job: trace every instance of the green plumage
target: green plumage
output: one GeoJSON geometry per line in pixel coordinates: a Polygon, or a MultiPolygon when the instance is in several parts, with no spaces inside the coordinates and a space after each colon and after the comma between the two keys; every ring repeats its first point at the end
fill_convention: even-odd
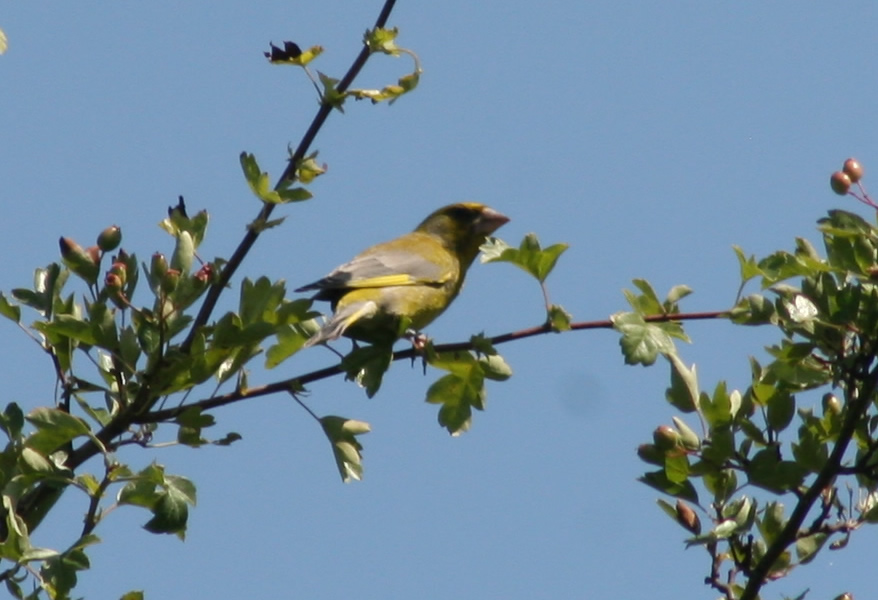
{"type": "Polygon", "coordinates": [[[412,232],[387,242],[376,244],[314,283],[298,288],[296,292],[316,290],[315,299],[330,301],[334,313],[324,327],[307,342],[307,346],[335,339],[342,335],[373,344],[392,344],[407,329],[419,330],[428,325],[445,310],[459,293],[466,274],[486,237],[509,220],[503,215],[479,203],[460,203],[444,207],[431,214],[412,232]]]}

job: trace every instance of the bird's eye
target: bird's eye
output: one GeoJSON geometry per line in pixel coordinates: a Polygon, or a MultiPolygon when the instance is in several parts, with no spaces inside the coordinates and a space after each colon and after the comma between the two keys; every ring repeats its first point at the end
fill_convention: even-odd
{"type": "Polygon", "coordinates": [[[473,221],[478,215],[478,211],[477,211],[465,206],[455,206],[449,210],[449,216],[454,220],[460,222],[466,222],[473,221]]]}

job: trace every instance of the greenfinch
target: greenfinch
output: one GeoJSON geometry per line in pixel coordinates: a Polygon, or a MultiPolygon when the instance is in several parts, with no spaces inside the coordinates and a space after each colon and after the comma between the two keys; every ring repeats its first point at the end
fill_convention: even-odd
{"type": "Polygon", "coordinates": [[[306,347],[344,336],[373,344],[391,344],[409,331],[419,331],[440,315],[458,295],[467,272],[485,239],[510,219],[496,210],[475,202],[465,202],[446,206],[433,212],[411,232],[392,240],[372,246],[316,282],[298,288],[296,292],[316,290],[313,299],[329,301],[334,312],[322,328],[305,343],[306,347]]]}

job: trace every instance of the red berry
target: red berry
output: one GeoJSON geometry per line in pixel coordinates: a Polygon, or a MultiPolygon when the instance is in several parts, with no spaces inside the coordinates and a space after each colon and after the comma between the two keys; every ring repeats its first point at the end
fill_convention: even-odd
{"type": "Polygon", "coordinates": [[[848,192],[852,184],[851,179],[845,172],[837,171],[831,175],[830,186],[835,193],[839,195],[846,195],[848,192]]]}
{"type": "Polygon", "coordinates": [[[852,183],[857,183],[862,177],[864,173],[862,165],[854,158],[849,158],[844,162],[843,171],[849,178],[852,183]]]}

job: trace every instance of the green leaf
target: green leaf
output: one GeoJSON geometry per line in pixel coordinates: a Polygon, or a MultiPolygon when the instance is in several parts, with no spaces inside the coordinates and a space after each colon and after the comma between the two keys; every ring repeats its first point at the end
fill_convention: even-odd
{"type": "Polygon", "coordinates": [[[676,285],[671,288],[663,304],[664,311],[668,313],[674,313],[678,312],[678,302],[683,298],[693,293],[693,290],[689,287],[685,285],[676,285]]]}
{"type": "Polygon", "coordinates": [[[371,430],[368,423],[337,416],[326,416],[319,419],[325,434],[331,443],[336,464],[343,482],[347,483],[352,479],[361,480],[363,471],[362,460],[362,446],[355,437],[367,433],[371,430]]]}
{"type": "Polygon", "coordinates": [[[177,235],[175,247],[170,263],[170,267],[177,270],[183,275],[189,274],[194,258],[194,254],[195,250],[193,238],[188,231],[182,231],[177,235]]]}
{"type": "Polygon", "coordinates": [[[665,457],[664,468],[664,472],[668,482],[681,485],[686,483],[690,472],[688,458],[686,454],[681,452],[668,452],[665,457]]]}
{"type": "Polygon", "coordinates": [[[797,558],[801,564],[806,564],[814,559],[819,551],[825,543],[828,538],[828,534],[822,533],[816,533],[804,537],[798,538],[795,543],[797,558]]]}
{"type": "Polygon", "coordinates": [[[743,250],[739,246],[735,245],[733,248],[739,263],[740,276],[742,286],[755,277],[759,277],[762,273],[758,266],[754,256],[746,257],[743,250]]]}
{"type": "Polygon", "coordinates": [[[548,313],[548,323],[550,324],[552,331],[557,332],[567,331],[571,329],[572,316],[561,306],[552,304],[549,308],[548,313]]]}
{"type": "Polygon", "coordinates": [[[767,405],[767,423],[777,432],[783,431],[790,424],[795,413],[795,398],[790,394],[781,390],[777,390],[770,398],[767,405]]]}
{"type": "Polygon", "coordinates": [[[86,422],[59,409],[45,407],[41,407],[32,411],[26,416],[26,420],[38,429],[25,439],[25,444],[31,448],[46,455],[53,453],[65,444],[80,436],[90,435],[90,429],[86,422]]]}
{"type": "Polygon", "coordinates": [[[187,497],[175,487],[170,487],[163,492],[159,494],[157,501],[152,508],[153,516],[143,527],[148,531],[159,534],[176,534],[179,538],[184,539],[188,516],[187,497]]]}
{"type": "Polygon", "coordinates": [[[341,366],[346,373],[346,379],[352,380],[365,389],[368,398],[373,397],[380,388],[384,374],[390,366],[393,355],[391,347],[384,345],[372,345],[355,349],[342,359],[341,366]]]}
{"type": "Polygon", "coordinates": [[[784,461],[780,459],[776,448],[765,448],[757,453],[751,461],[746,470],[751,483],[773,492],[785,492],[797,488],[802,482],[807,472],[805,467],[793,461],[784,461]]]}
{"type": "Polygon", "coordinates": [[[339,80],[328,76],[323,73],[318,71],[318,78],[323,86],[322,103],[338,110],[343,113],[343,105],[345,98],[345,94],[339,92],[336,86],[339,80]]]}
{"type": "Polygon", "coordinates": [[[484,377],[494,381],[504,381],[508,379],[512,376],[512,369],[499,354],[494,354],[478,358],[484,377]]]}
{"type": "Polygon", "coordinates": [[[277,343],[273,345],[267,350],[266,355],[265,367],[269,369],[276,367],[288,358],[300,350],[310,336],[306,335],[298,328],[292,325],[283,325],[276,332],[277,343]]]}
{"type": "Polygon", "coordinates": [[[120,598],[120,600],[144,600],[145,596],[143,590],[133,590],[123,594],[120,598]]]}
{"type": "Polygon", "coordinates": [[[681,359],[675,353],[664,355],[671,364],[671,385],[666,390],[665,396],[668,402],[679,410],[687,413],[699,410],[699,398],[700,394],[697,381],[696,366],[692,365],[691,369],[687,368],[681,359]]]}
{"type": "Polygon", "coordinates": [[[650,472],[646,473],[638,480],[668,495],[690,501],[694,503],[698,503],[698,498],[696,490],[690,481],[674,482],[668,479],[664,470],[650,472]]]}
{"type": "Polygon", "coordinates": [[[628,313],[618,313],[610,317],[615,329],[621,333],[620,344],[626,364],[640,364],[647,366],[654,364],[660,354],[670,354],[675,352],[675,348],[668,334],[660,327],[655,324],[646,322],[640,314],[630,312],[628,313]]]}
{"type": "Polygon", "coordinates": [[[0,416],[0,427],[6,434],[10,441],[17,443],[20,438],[24,424],[24,417],[23,412],[16,402],[12,402],[7,405],[4,411],[0,416]]]}
{"type": "Polygon", "coordinates": [[[279,204],[285,202],[278,193],[272,189],[269,174],[266,172],[262,172],[253,154],[242,152],[240,156],[240,162],[246,180],[251,190],[255,196],[264,202],[271,204],[279,204]]]}
{"type": "Polygon", "coordinates": [[[644,316],[649,315],[665,314],[664,307],[654,289],[649,282],[643,279],[633,279],[633,284],[640,290],[641,294],[637,295],[629,290],[623,290],[623,293],[632,308],[639,314],[644,316]]]}
{"type": "Polygon", "coordinates": [[[58,344],[61,338],[68,338],[78,343],[91,346],[97,344],[97,339],[91,324],[87,321],[72,315],[57,315],[53,321],[48,322],[42,321],[34,323],[34,327],[52,340],[53,344],[58,344]]]}
{"type": "Polygon", "coordinates": [[[364,38],[364,44],[368,47],[370,52],[379,52],[395,56],[399,55],[400,50],[395,44],[395,39],[398,34],[398,28],[381,28],[377,27],[366,31],[364,38]]]}
{"type": "Polygon", "coordinates": [[[21,311],[20,306],[10,303],[4,294],[0,291],[0,315],[1,315],[17,323],[20,323],[21,311]]]}
{"type": "MultiPolygon", "coordinates": [[[[472,409],[484,410],[486,393],[484,387],[484,380],[486,376],[484,359],[476,359],[471,353],[444,353],[431,358],[429,364],[435,367],[450,372],[431,385],[426,394],[427,403],[441,404],[438,416],[439,424],[446,428],[451,435],[456,436],[468,430],[471,425],[472,409]]],[[[492,378],[502,377],[508,367],[501,367],[499,362],[492,364],[486,363],[492,373],[492,378]]]]}
{"type": "Polygon", "coordinates": [[[279,190],[277,193],[281,203],[287,203],[303,201],[313,198],[313,193],[302,187],[296,187],[294,188],[279,190]]]}
{"type": "Polygon", "coordinates": [[[783,504],[775,501],[767,504],[763,512],[762,518],[757,523],[760,532],[766,543],[767,544],[773,544],[783,529],[787,522],[785,518],[783,504]]]}
{"type": "Polygon", "coordinates": [[[531,233],[526,235],[518,249],[512,248],[500,239],[492,238],[481,247],[482,253],[481,263],[493,262],[509,262],[524,270],[543,283],[554,267],[561,254],[568,248],[567,244],[555,244],[543,250],[536,235],[531,233]]]}

